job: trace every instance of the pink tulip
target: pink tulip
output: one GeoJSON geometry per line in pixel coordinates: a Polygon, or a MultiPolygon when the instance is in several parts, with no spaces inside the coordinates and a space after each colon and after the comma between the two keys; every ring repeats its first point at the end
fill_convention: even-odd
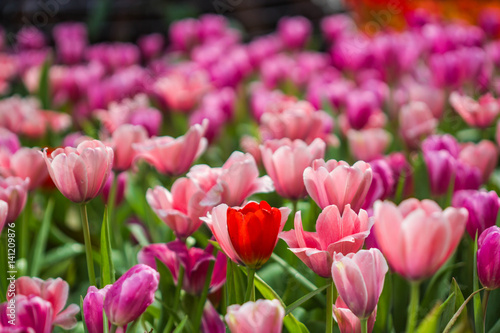
{"type": "Polygon", "coordinates": [[[439,119],[443,112],[445,104],[445,94],[443,90],[438,88],[431,85],[419,84],[416,82],[410,82],[406,88],[407,90],[409,102],[417,101],[425,103],[432,113],[435,119],[439,119]]]}
{"type": "Polygon", "coordinates": [[[372,171],[368,163],[361,161],[356,162],[352,167],[346,161],[337,161],[332,159],[326,162],[323,160],[315,160],[312,167],[308,167],[304,172],[304,181],[307,192],[311,197],[322,209],[330,205],[336,205],[342,212],[345,205],[349,204],[354,211],[358,211],[363,203],[366,196],[372,180],[372,171]]]}
{"type": "Polygon", "coordinates": [[[7,216],[6,223],[10,223],[15,221],[21,212],[24,208],[27,200],[29,181],[29,179],[24,180],[20,178],[16,177],[0,178],[0,200],[7,202],[8,206],[8,212],[7,216]]]}
{"type": "Polygon", "coordinates": [[[404,201],[398,206],[389,201],[375,203],[374,213],[375,223],[375,234],[377,243],[387,259],[392,269],[407,279],[413,281],[420,281],[433,275],[449,258],[457,246],[464,232],[469,212],[464,208],[456,208],[448,207],[443,211],[434,201],[428,200],[419,201],[413,198],[404,201]]]}
{"type": "Polygon", "coordinates": [[[465,164],[471,167],[476,167],[481,171],[482,179],[482,183],[487,183],[497,164],[499,155],[498,150],[494,143],[488,140],[483,140],[477,144],[469,143],[463,145],[459,155],[459,161],[461,161],[465,164]]]}
{"type": "Polygon", "coordinates": [[[402,107],[399,116],[400,133],[407,146],[413,149],[418,147],[421,140],[434,133],[438,124],[438,120],[434,118],[434,115],[426,104],[422,102],[414,101],[402,107]]]}
{"type": "Polygon", "coordinates": [[[111,285],[108,285],[101,289],[97,289],[96,287],[92,286],[89,287],[86,295],[83,301],[83,311],[85,320],[85,324],[89,333],[104,333],[103,318],[103,311],[104,299],[108,291],[111,287],[111,285]]]}
{"type": "Polygon", "coordinates": [[[171,192],[159,185],[153,189],[148,189],[146,197],[149,204],[158,217],[172,229],[177,237],[181,239],[185,239],[198,229],[202,222],[199,218],[206,214],[208,207],[199,204],[206,196],[202,189],[192,179],[186,178],[179,178],[172,186],[171,192]]]}
{"type": "Polygon", "coordinates": [[[15,153],[21,146],[18,138],[16,134],[13,133],[6,128],[0,127],[0,147],[5,147],[6,149],[12,153],[15,153]]]}
{"type": "Polygon", "coordinates": [[[150,267],[145,265],[140,264],[134,266],[123,275],[109,288],[104,301],[104,309],[107,317],[112,324],[117,326],[122,327],[138,318],[154,301],[154,295],[158,287],[159,279],[159,273],[150,267]]]}
{"type": "Polygon", "coordinates": [[[130,168],[137,152],[131,147],[135,144],[140,143],[148,139],[148,135],[143,126],[138,125],[124,124],[119,127],[113,132],[110,144],[114,152],[114,156],[113,169],[119,171],[125,171],[130,168]]]}
{"type": "Polygon", "coordinates": [[[313,160],[319,159],[324,157],[326,145],[321,139],[316,139],[308,146],[304,141],[298,140],[292,141],[286,138],[279,140],[271,140],[267,141],[260,147],[262,159],[266,171],[273,181],[277,193],[283,197],[296,200],[302,198],[307,194],[304,186],[303,175],[304,170],[312,164],[313,160]]]}
{"type": "Polygon", "coordinates": [[[60,278],[54,279],[51,278],[44,281],[38,278],[32,278],[24,276],[17,279],[16,282],[16,297],[22,295],[28,297],[39,297],[50,304],[52,311],[52,315],[51,322],[55,325],[67,330],[74,328],[77,323],[75,316],[80,310],[78,306],[74,304],[69,305],[65,310],[64,308],[67,301],[69,290],[69,284],[60,278]]]}
{"type": "Polygon", "coordinates": [[[489,94],[483,95],[477,102],[468,96],[461,95],[454,91],[450,96],[450,103],[457,112],[464,120],[467,124],[474,127],[485,128],[491,125],[500,112],[500,104],[494,97],[489,94]]]}
{"type": "Polygon", "coordinates": [[[185,173],[191,165],[205,150],[207,146],[207,140],[203,136],[208,125],[208,122],[204,121],[202,125],[198,124],[193,125],[183,137],[173,138],[168,136],[152,138],[141,143],[132,144],[137,153],[136,159],[143,159],[155,167],[160,173],[175,176],[185,173]]]}
{"type": "Polygon", "coordinates": [[[6,201],[0,200],[0,235],[6,222],[8,211],[8,205],[6,201]]]}
{"type": "Polygon", "coordinates": [[[290,49],[299,49],[304,47],[307,41],[310,36],[312,28],[311,23],[307,18],[300,16],[293,17],[282,17],[278,23],[277,31],[280,38],[285,46],[290,49]]]}
{"type": "Polygon", "coordinates": [[[11,156],[10,161],[10,166],[11,174],[20,178],[25,179],[29,178],[29,190],[33,190],[39,187],[43,183],[45,182],[49,175],[45,162],[38,148],[32,148],[22,147],[11,156]]]}
{"type": "Polygon", "coordinates": [[[106,182],[111,171],[114,156],[112,148],[105,146],[101,141],[95,140],[81,142],[77,148],[68,147],[56,149],[48,158],[47,153],[47,148],[44,149],[43,154],[50,175],[54,183],[64,196],[76,203],[82,203],[90,201],[100,193],[106,182]]]}
{"type": "MultiPolygon", "coordinates": [[[[338,297],[333,307],[333,316],[339,327],[341,333],[361,333],[361,325],[360,320],[347,306],[340,296],[338,297]]],[[[377,310],[376,306],[375,309],[372,313],[368,319],[368,333],[372,332],[376,318],[377,310]]]]}
{"type": "Polygon", "coordinates": [[[240,142],[240,146],[245,153],[248,153],[252,155],[258,165],[261,165],[262,161],[262,159],[259,142],[255,137],[247,135],[245,135],[241,138],[240,142]]]}
{"type": "Polygon", "coordinates": [[[13,299],[14,303],[14,318],[11,317],[11,308],[9,308],[10,302],[5,302],[0,305],[0,331],[7,333],[51,333],[53,329],[53,311],[51,303],[35,295],[28,296],[22,295],[18,295],[13,299]],[[15,324],[13,327],[10,321],[15,319],[15,324]]]}
{"type": "Polygon", "coordinates": [[[224,203],[230,206],[242,205],[247,198],[256,193],[266,193],[274,190],[270,176],[259,177],[259,170],[252,155],[234,151],[221,168],[211,168],[207,165],[197,165],[193,166],[187,176],[195,181],[208,196],[200,204],[207,206],[214,206],[220,203],[224,203]]]}
{"type": "Polygon", "coordinates": [[[384,285],[385,276],[388,270],[387,262],[381,252],[375,248],[368,250],[362,250],[356,253],[351,253],[346,256],[337,253],[332,266],[332,277],[340,297],[351,311],[355,315],[360,319],[366,319],[370,317],[376,308],[381,293],[384,285]]]}
{"type": "Polygon", "coordinates": [[[144,264],[156,269],[156,258],[164,263],[171,272],[176,284],[178,281],[180,265],[184,267],[184,274],[182,288],[187,292],[193,295],[201,295],[207,274],[209,264],[213,261],[215,262],[209,288],[210,293],[217,291],[222,287],[226,279],[226,266],[227,262],[225,254],[220,251],[215,258],[211,253],[213,246],[209,245],[205,250],[194,247],[188,249],[186,245],[181,241],[178,240],[164,244],[152,244],[142,248],[138,255],[138,259],[139,263],[144,264]]]}
{"type": "Polygon", "coordinates": [[[295,230],[282,232],[280,236],[287,244],[290,250],[313,271],[320,276],[328,278],[331,274],[331,267],[333,258],[336,253],[341,253],[345,255],[349,253],[356,252],[362,247],[365,238],[369,235],[373,222],[368,217],[367,212],[361,209],[358,214],[352,210],[348,203],[341,214],[337,206],[333,205],[327,206],[320,214],[316,223],[316,232],[307,232],[303,230],[301,215],[300,211],[296,213],[294,223],[295,230]]]}
{"type": "MultiPolygon", "coordinates": [[[[207,224],[223,251],[233,262],[244,265],[244,261],[236,251],[231,240],[228,229],[228,209],[231,209],[225,204],[221,204],[213,208],[202,220],[207,224]]],[[[249,244],[256,249],[260,246],[271,247],[273,250],[278,240],[278,236],[273,244],[268,244],[274,240],[268,239],[263,240],[258,238],[265,231],[261,228],[257,228],[248,232],[247,239],[254,240],[254,244],[249,244]],[[262,241],[260,245],[256,242],[262,241]]],[[[290,209],[286,207],[279,208],[280,214],[280,219],[278,228],[278,234],[282,231],[285,224],[290,213],[290,209]]],[[[251,256],[255,253],[244,253],[247,255],[251,256]]],[[[269,260],[265,257],[265,261],[269,260]]]]}
{"type": "Polygon", "coordinates": [[[232,305],[227,308],[227,313],[225,317],[225,320],[229,328],[232,333],[255,333],[259,332],[276,333],[282,333],[283,320],[285,312],[281,303],[277,300],[264,300],[260,299],[255,302],[247,302],[242,305],[236,304],[232,305]]]}
{"type": "Polygon", "coordinates": [[[392,140],[391,134],[382,128],[373,128],[375,129],[355,130],[349,130],[347,133],[347,137],[350,150],[355,159],[359,160],[370,161],[381,157],[389,145],[392,140]]]}

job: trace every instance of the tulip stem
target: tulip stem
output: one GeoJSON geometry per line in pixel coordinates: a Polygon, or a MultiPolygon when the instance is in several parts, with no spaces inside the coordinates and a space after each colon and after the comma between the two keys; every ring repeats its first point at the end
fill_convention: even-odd
{"type": "Polygon", "coordinates": [[[335,286],[333,280],[332,282],[331,280],[330,285],[327,289],[326,320],[326,328],[325,332],[328,333],[332,333],[333,331],[333,307],[335,290],[335,286]]]}
{"type": "Polygon", "coordinates": [[[490,290],[489,289],[485,289],[483,296],[482,308],[483,312],[483,332],[486,332],[486,314],[488,303],[490,292],[490,290]]]}
{"type": "Polygon", "coordinates": [[[410,283],[411,287],[410,302],[408,309],[408,314],[406,332],[409,333],[413,333],[415,329],[417,321],[419,304],[419,292],[420,282],[412,282],[410,283]]]}
{"type": "Polygon", "coordinates": [[[118,327],[116,325],[112,325],[110,332],[111,333],[115,333],[118,327]]]}
{"type": "Polygon", "coordinates": [[[20,252],[19,259],[27,259],[28,246],[29,242],[28,240],[29,230],[30,215],[32,208],[32,203],[31,205],[32,200],[30,195],[28,195],[27,201],[26,203],[21,222],[21,233],[20,248],[20,252]]]}
{"type": "MultiPolygon", "coordinates": [[[[181,292],[183,284],[185,269],[183,265],[179,265],[179,270],[177,280],[177,282],[173,307],[173,311],[176,312],[178,308],[180,301],[181,292]]],[[[174,317],[175,316],[171,315],[170,316],[165,329],[164,332],[170,332],[174,323],[174,317]]]]}
{"type": "Polygon", "coordinates": [[[86,255],[87,265],[88,269],[89,281],[91,286],[96,286],[96,282],[94,268],[93,258],[92,253],[92,249],[90,233],[88,218],[87,212],[86,203],[80,204],[80,209],[83,226],[84,239],[86,255]]]}
{"type": "Polygon", "coordinates": [[[214,268],[215,260],[211,261],[210,261],[208,269],[206,274],[204,286],[201,294],[199,300],[198,307],[196,312],[194,329],[195,331],[199,329],[202,320],[203,312],[206,302],[212,277],[213,270],[214,268]]]}
{"type": "Polygon", "coordinates": [[[112,237],[112,242],[115,248],[120,248],[122,244],[121,237],[121,231],[115,220],[115,213],[114,215],[116,200],[118,184],[118,177],[113,172],[112,177],[112,183],[110,191],[108,197],[107,205],[108,209],[108,216],[111,226],[111,230],[115,230],[114,237],[112,237]]]}
{"type": "Polygon", "coordinates": [[[255,301],[255,294],[254,283],[255,269],[254,269],[247,267],[247,288],[245,298],[245,302],[251,301],[255,301]]]}
{"type": "Polygon", "coordinates": [[[360,320],[361,328],[361,333],[368,333],[368,319],[362,319],[360,320]]]}

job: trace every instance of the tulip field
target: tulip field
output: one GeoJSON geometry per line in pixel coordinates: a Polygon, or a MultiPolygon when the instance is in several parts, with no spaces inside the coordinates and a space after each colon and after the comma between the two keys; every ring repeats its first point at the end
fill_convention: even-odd
{"type": "Polygon", "coordinates": [[[500,16],[487,9],[474,24],[417,11],[406,16],[404,28],[367,31],[354,14],[335,14],[313,22],[301,16],[282,17],[272,33],[251,38],[224,16],[211,14],[174,21],[165,32],[145,35],[133,42],[90,42],[85,23],[61,22],[48,33],[29,25],[14,33],[0,29],[0,333],[98,332],[277,333],[283,332],[500,333],[500,228],[498,223],[500,179],[498,164],[500,132],[500,16]]]}

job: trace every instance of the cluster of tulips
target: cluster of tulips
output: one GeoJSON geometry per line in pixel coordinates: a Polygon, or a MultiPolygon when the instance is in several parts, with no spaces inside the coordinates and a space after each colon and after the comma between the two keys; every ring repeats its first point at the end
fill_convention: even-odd
{"type": "Polygon", "coordinates": [[[412,16],[405,31],[380,31],[368,37],[347,14],[324,17],[319,26],[322,34],[314,34],[315,26],[304,17],[282,17],[275,32],[247,42],[222,16],[210,15],[176,21],[169,26],[168,40],[160,33],[141,37],[136,43],[89,43],[85,25],[78,23],[61,23],[52,30],[52,40],[34,27],[25,27],[16,34],[0,30],[0,303],[0,332],[206,332],[342,332],[498,332],[500,328],[500,229],[497,225],[500,183],[498,164],[500,74],[500,19],[490,15],[477,26],[444,21],[420,12],[412,16]]]}

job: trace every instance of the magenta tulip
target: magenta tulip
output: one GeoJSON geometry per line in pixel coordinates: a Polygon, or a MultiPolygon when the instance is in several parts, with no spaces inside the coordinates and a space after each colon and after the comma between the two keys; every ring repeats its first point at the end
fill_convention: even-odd
{"type": "Polygon", "coordinates": [[[106,182],[111,171],[114,156],[112,148],[105,146],[101,141],[95,140],[81,142],[77,148],[68,147],[56,149],[50,156],[47,156],[47,148],[44,149],[43,155],[50,175],[54,183],[64,196],[76,203],[84,203],[89,201],[99,195],[106,182]]]}
{"type": "Polygon", "coordinates": [[[489,289],[495,289],[500,288],[500,228],[496,226],[492,226],[484,231],[480,236],[478,240],[477,262],[478,278],[483,286],[489,289]]]}
{"type": "Polygon", "coordinates": [[[283,320],[285,312],[283,307],[278,300],[264,300],[260,299],[255,302],[248,302],[241,305],[236,304],[232,305],[227,308],[227,313],[225,317],[226,322],[229,328],[232,333],[255,333],[259,332],[276,333],[282,333],[283,320]]]}
{"type": "Polygon", "coordinates": [[[381,293],[384,285],[385,276],[388,270],[387,262],[381,252],[375,248],[368,250],[362,250],[356,253],[351,253],[346,256],[341,254],[337,254],[331,270],[333,280],[340,296],[352,313],[360,319],[365,319],[369,318],[376,308],[381,293]]]}
{"type": "Polygon", "coordinates": [[[312,29],[310,21],[304,17],[300,16],[293,17],[285,17],[281,18],[278,24],[277,28],[279,37],[285,46],[290,49],[299,49],[304,47],[307,41],[310,36],[312,29]]]}
{"type": "Polygon", "coordinates": [[[381,250],[384,254],[392,269],[407,279],[413,281],[419,281],[432,276],[449,258],[459,243],[465,229],[468,213],[465,208],[456,208],[448,207],[443,211],[434,201],[428,200],[419,201],[412,198],[404,201],[398,206],[391,202],[376,202],[374,207],[375,229],[376,240],[381,250]]]}
{"type": "Polygon", "coordinates": [[[295,200],[302,198],[307,194],[304,184],[303,177],[304,170],[311,165],[313,161],[324,157],[326,145],[321,139],[316,139],[309,145],[300,140],[280,139],[282,140],[271,140],[267,141],[260,147],[262,159],[266,171],[273,181],[277,193],[283,197],[295,200]]]}
{"type": "Polygon", "coordinates": [[[341,214],[337,206],[333,205],[327,206],[320,214],[316,223],[316,232],[307,232],[303,230],[301,215],[300,211],[296,213],[294,223],[295,230],[282,232],[280,236],[287,244],[290,250],[312,270],[317,274],[323,277],[329,277],[331,274],[331,266],[335,253],[341,253],[345,255],[357,251],[362,247],[364,240],[368,235],[373,224],[373,221],[369,219],[367,212],[361,209],[358,214],[350,208],[348,203],[341,214]]]}
{"type": "Polygon", "coordinates": [[[207,146],[207,140],[203,136],[208,125],[208,122],[204,121],[202,125],[198,124],[193,125],[184,136],[179,137],[175,139],[167,136],[154,138],[132,145],[137,153],[136,159],[143,159],[150,164],[155,167],[157,171],[163,174],[177,176],[187,172],[191,165],[205,150],[207,146]]]}
{"type": "Polygon", "coordinates": [[[122,327],[138,318],[154,300],[154,295],[158,287],[159,279],[159,273],[149,266],[140,264],[134,266],[123,275],[109,288],[104,301],[104,309],[107,317],[112,324],[118,327],[122,327]]]}
{"type": "Polygon", "coordinates": [[[478,236],[481,235],[484,230],[496,224],[498,214],[500,205],[500,200],[496,192],[494,191],[487,192],[483,190],[479,191],[471,190],[461,190],[454,193],[452,203],[453,207],[465,207],[469,213],[467,222],[466,229],[471,238],[475,239],[476,231],[478,236]]]}
{"type": "Polygon", "coordinates": [[[304,172],[304,181],[307,192],[311,197],[322,209],[330,205],[335,205],[339,208],[340,214],[348,203],[354,211],[358,211],[362,205],[364,201],[372,180],[372,171],[370,165],[362,161],[358,161],[351,167],[346,161],[337,161],[332,159],[326,162],[323,160],[314,160],[312,167],[307,168],[304,172]]]}
{"type": "Polygon", "coordinates": [[[9,307],[13,303],[7,302],[0,304],[0,331],[7,333],[51,333],[53,330],[53,311],[51,303],[35,295],[29,296],[19,295],[12,299],[14,303],[14,318],[11,317],[12,313],[9,307]],[[15,320],[15,326],[11,324],[10,320],[15,320]]]}
{"type": "Polygon", "coordinates": [[[83,309],[85,324],[89,333],[104,333],[103,318],[103,309],[104,299],[108,291],[111,287],[111,285],[108,285],[101,289],[97,289],[96,287],[92,286],[89,287],[86,295],[83,301],[83,309]]]}

